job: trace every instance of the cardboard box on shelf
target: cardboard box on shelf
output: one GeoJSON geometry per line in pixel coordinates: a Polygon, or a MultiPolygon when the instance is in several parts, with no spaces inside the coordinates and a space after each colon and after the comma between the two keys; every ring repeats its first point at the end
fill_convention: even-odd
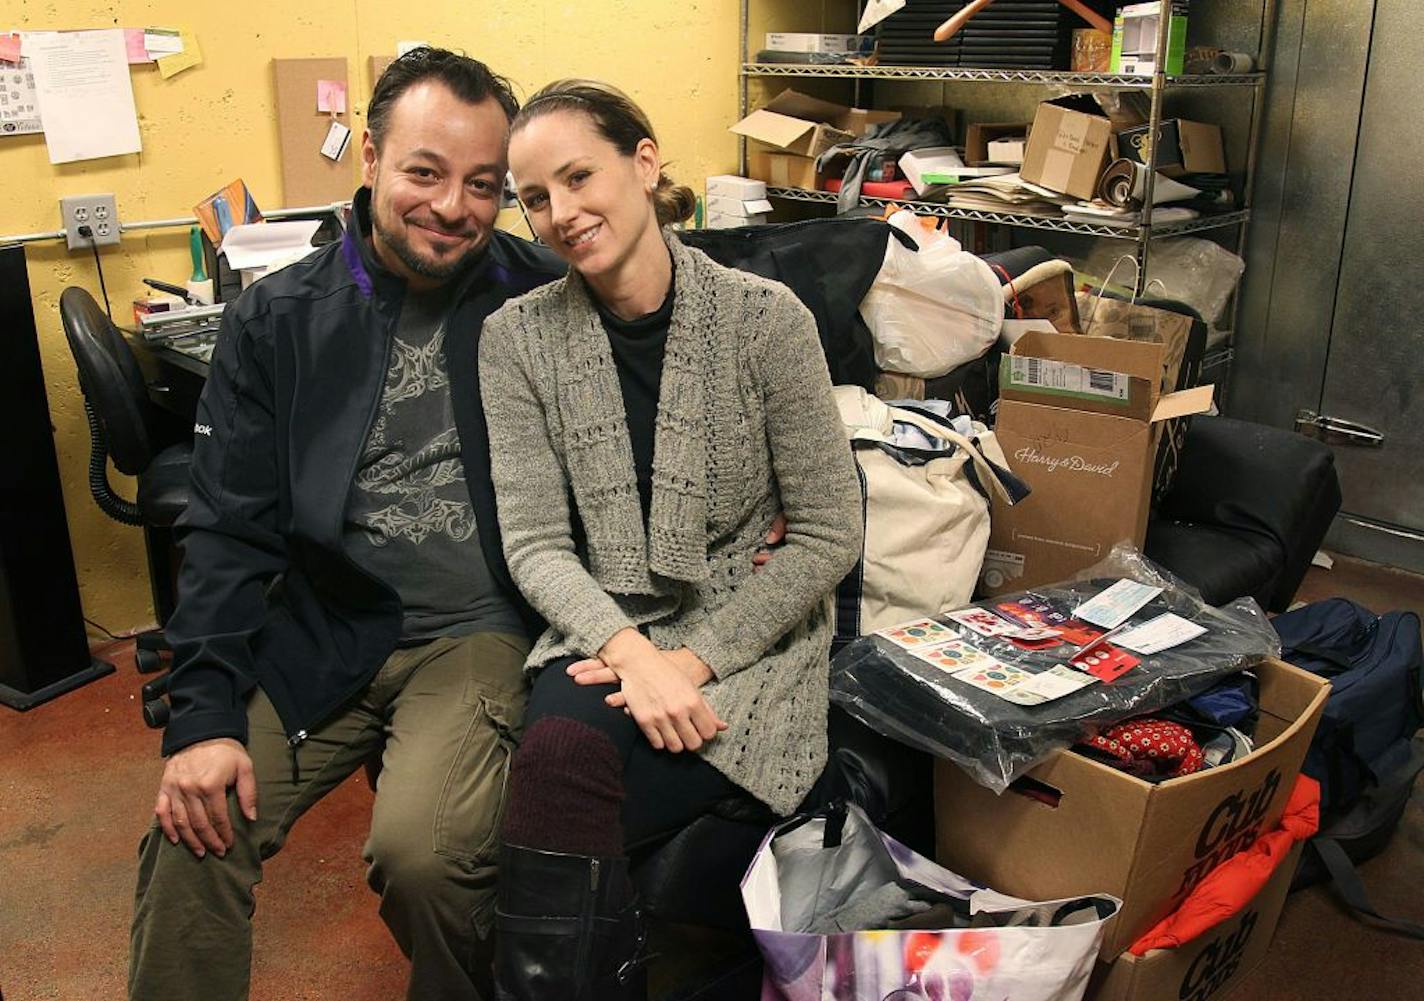
{"type": "Polygon", "coordinates": [[[1154,950],[1139,958],[1126,952],[1110,964],[1101,963],[1096,967],[1086,995],[1087,1001],[1205,1001],[1224,996],[1262,961],[1271,945],[1304,846],[1296,845],[1259,892],[1242,910],[1190,942],[1174,949],[1154,950]]]}
{"type": "Polygon", "coordinates": [[[1155,455],[1163,421],[1209,410],[1214,386],[1163,394],[1164,344],[1034,330],[1019,337],[1000,367],[1000,402],[995,432],[1013,471],[1030,485],[1031,495],[1012,507],[997,501],[993,505],[989,546],[980,580],[982,591],[995,594],[1065,579],[1103,558],[1117,541],[1129,540],[1140,548],[1145,538],[1155,455]]]}
{"type": "Polygon", "coordinates": [[[990,141],[987,145],[989,163],[1013,166],[1021,166],[1024,159],[1026,147],[1026,139],[1019,137],[1008,137],[990,141]]]}
{"type": "Polygon", "coordinates": [[[1329,693],[1328,681],[1272,658],[1255,668],[1260,684],[1260,715],[1254,752],[1234,762],[1154,785],[1071,751],[1059,751],[1027,773],[1038,795],[1024,795],[1012,787],[1000,796],[977,784],[959,767],[943,759],[935,765],[936,859],[944,866],[1007,894],[1045,900],[1106,893],[1123,899],[1123,907],[1107,927],[1100,956],[1111,961],[1178,905],[1210,870],[1278,825],[1329,693]]]}
{"type": "MultiPolygon", "coordinates": [[[[1186,173],[1226,173],[1226,166],[1221,128],[1217,125],[1180,119],[1171,119],[1162,122],[1159,129],[1160,148],[1156,156],[1156,166],[1159,171],[1170,176],[1186,173]]],[[[1146,164],[1151,154],[1151,144],[1148,138],[1149,126],[1139,126],[1119,131],[1119,150],[1123,157],[1146,164]]]]}
{"type": "Polygon", "coordinates": [[[708,198],[731,197],[747,200],[765,199],[766,195],[766,183],[761,180],[735,175],[713,175],[706,178],[705,189],[708,198]]]}
{"type": "Polygon", "coordinates": [[[1116,154],[1112,125],[1108,118],[1086,109],[1097,107],[1091,103],[1067,98],[1039,103],[1027,141],[1021,172],[1023,180],[1081,199],[1095,198],[1099,179],[1108,162],[1116,154]]]}
{"type": "Polygon", "coordinates": [[[772,205],[766,198],[746,199],[730,196],[709,196],[706,201],[706,211],[729,216],[743,216],[764,215],[772,211],[772,205]]]}
{"type": "MultiPolygon", "coordinates": [[[[769,219],[768,213],[746,214],[721,212],[709,209],[704,218],[704,228],[711,229],[723,229],[766,224],[769,219]]],[[[767,203],[769,209],[771,204],[767,203]]]]}
{"type": "Polygon", "coordinates": [[[1028,123],[974,123],[967,126],[965,146],[965,163],[970,166],[983,166],[1001,163],[1017,164],[1023,161],[1023,143],[1029,128],[1028,123]],[[1018,145],[1016,158],[1002,160],[995,157],[1014,154],[1007,147],[1009,141],[1016,141],[1018,145]],[[997,150],[991,151],[991,145],[998,146],[997,150]]]}
{"type": "Polygon", "coordinates": [[[1115,16],[1110,67],[1111,73],[1150,76],[1156,71],[1156,40],[1164,6],[1169,18],[1167,47],[1164,72],[1170,75],[1181,74],[1184,68],[1189,0],[1157,0],[1153,2],[1130,4],[1120,8],[1115,16]]]}
{"type": "Polygon", "coordinates": [[[864,134],[873,125],[901,118],[900,112],[857,109],[814,98],[787,88],[765,105],[730,127],[731,131],[775,148],[779,152],[814,157],[835,145],[864,134]]]}
{"type": "Polygon", "coordinates": [[[770,187],[788,188],[819,189],[824,178],[816,171],[814,158],[796,155],[770,152],[765,150],[754,150],[749,152],[748,171],[750,175],[763,181],[770,187]]]}

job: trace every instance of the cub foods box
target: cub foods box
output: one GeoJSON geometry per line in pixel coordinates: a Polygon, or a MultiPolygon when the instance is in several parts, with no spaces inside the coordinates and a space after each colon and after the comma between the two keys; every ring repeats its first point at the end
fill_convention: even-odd
{"type": "Polygon", "coordinates": [[[1329,682],[1272,658],[1254,668],[1260,683],[1260,716],[1254,753],[1228,764],[1153,784],[1071,751],[1060,751],[1027,773],[1035,794],[1030,797],[1011,788],[1000,796],[974,782],[958,766],[939,760],[935,771],[936,856],[942,865],[999,891],[1028,899],[1049,900],[1104,893],[1123,899],[1123,909],[1107,924],[1101,957],[1111,961],[1177,906],[1209,871],[1278,825],[1328,695],[1329,682]]]}
{"type": "Polygon", "coordinates": [[[1154,950],[1139,958],[1127,952],[1110,964],[1098,964],[1086,994],[1087,1001],[1210,1001],[1224,997],[1265,958],[1282,912],[1304,846],[1297,844],[1254,899],[1237,914],[1179,948],[1154,950]]]}

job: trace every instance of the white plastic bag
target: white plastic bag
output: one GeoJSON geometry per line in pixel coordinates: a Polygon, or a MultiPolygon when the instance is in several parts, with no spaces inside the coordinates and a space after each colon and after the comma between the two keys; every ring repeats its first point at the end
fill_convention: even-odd
{"type": "Polygon", "coordinates": [[[893,237],[888,240],[885,257],[874,284],[860,304],[860,313],[873,334],[876,363],[881,370],[934,379],[984,354],[998,338],[1005,310],[999,283],[989,266],[972,254],[963,251],[958,242],[942,232],[925,230],[911,212],[903,211],[891,216],[890,223],[915,237],[919,250],[910,250],[893,237]]]}

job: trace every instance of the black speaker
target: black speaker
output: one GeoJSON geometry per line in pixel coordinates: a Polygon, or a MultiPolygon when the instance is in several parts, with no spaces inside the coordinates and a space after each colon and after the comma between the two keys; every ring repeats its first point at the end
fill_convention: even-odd
{"type": "Polygon", "coordinates": [[[0,454],[0,703],[23,711],[113,671],[113,666],[90,658],[60,483],[23,248],[12,246],[0,248],[0,427],[4,427],[4,450],[0,454]]]}

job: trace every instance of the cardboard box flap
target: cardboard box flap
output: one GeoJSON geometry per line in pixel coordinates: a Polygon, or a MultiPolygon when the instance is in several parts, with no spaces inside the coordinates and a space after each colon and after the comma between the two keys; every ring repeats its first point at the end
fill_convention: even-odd
{"type": "Polygon", "coordinates": [[[833,122],[851,109],[847,106],[815,98],[792,89],[785,89],[763,106],[764,110],[813,122],[833,122]]]}
{"type": "Polygon", "coordinates": [[[781,148],[790,147],[816,127],[815,123],[760,108],[730,127],[730,131],[781,148]]]}
{"type": "Polygon", "coordinates": [[[1011,355],[1039,357],[1068,362],[1088,367],[1119,372],[1132,376],[1154,381],[1159,378],[1162,367],[1161,357],[1163,349],[1162,344],[1146,341],[1129,341],[1115,338],[1042,331],[1031,331],[1024,334],[1011,349],[1011,355]]]}
{"type": "Polygon", "coordinates": [[[1215,386],[1210,384],[1168,394],[1159,400],[1151,415],[1151,421],[1156,422],[1205,412],[1211,409],[1215,386]]]}
{"type": "Polygon", "coordinates": [[[859,109],[815,98],[792,89],[784,90],[759,109],[816,123],[830,126],[837,130],[856,136],[862,135],[872,126],[883,122],[899,120],[903,115],[898,111],[859,109]]]}

